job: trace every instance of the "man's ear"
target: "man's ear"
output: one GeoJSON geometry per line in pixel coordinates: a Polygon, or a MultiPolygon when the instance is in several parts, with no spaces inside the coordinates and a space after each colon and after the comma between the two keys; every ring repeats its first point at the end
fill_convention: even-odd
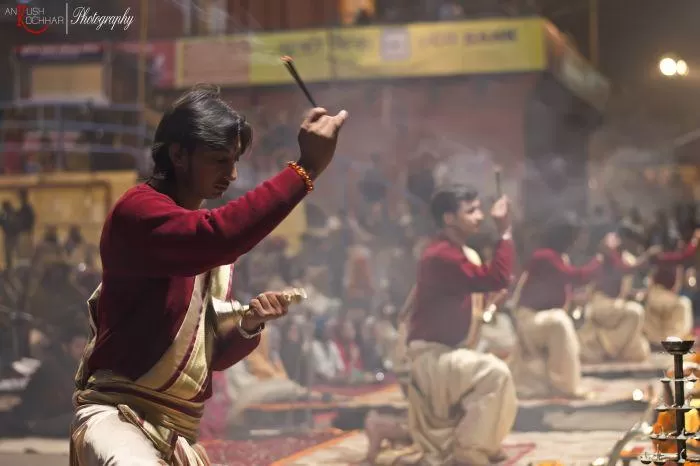
{"type": "Polygon", "coordinates": [[[173,167],[181,169],[184,165],[185,161],[185,150],[180,144],[174,143],[169,146],[169,157],[173,166],[173,167]]]}
{"type": "Polygon", "coordinates": [[[453,225],[455,218],[455,214],[450,212],[448,213],[443,214],[443,225],[448,226],[449,226],[453,225]]]}

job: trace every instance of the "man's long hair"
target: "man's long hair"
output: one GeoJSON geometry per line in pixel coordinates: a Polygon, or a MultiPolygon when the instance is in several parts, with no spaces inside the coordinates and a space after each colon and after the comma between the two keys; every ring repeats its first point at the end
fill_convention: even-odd
{"type": "Polygon", "coordinates": [[[252,129],[245,117],[234,110],[222,99],[219,87],[208,85],[198,85],[188,91],[175,101],[171,107],[164,114],[156,130],[151,152],[154,163],[154,178],[172,180],[175,174],[170,155],[170,145],[177,144],[190,153],[199,145],[215,150],[229,150],[235,148],[238,154],[246,152],[252,143],[252,129]]]}

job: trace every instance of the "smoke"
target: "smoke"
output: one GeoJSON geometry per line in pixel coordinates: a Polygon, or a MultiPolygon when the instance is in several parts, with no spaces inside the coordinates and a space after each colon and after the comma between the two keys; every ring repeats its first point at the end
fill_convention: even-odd
{"type": "MultiPolygon", "coordinates": [[[[700,129],[673,140],[665,147],[640,148],[629,144],[607,144],[601,156],[593,158],[588,165],[589,180],[579,174],[584,164],[573,160],[588,156],[582,151],[577,153],[576,142],[568,142],[569,147],[560,151],[521,157],[522,150],[492,144],[476,130],[460,132],[444,124],[444,119],[431,118],[439,107],[449,104],[450,96],[442,96],[417,105],[404,102],[407,93],[395,90],[406,85],[389,81],[359,84],[329,83],[311,86],[320,104],[334,111],[343,108],[351,108],[351,118],[344,136],[340,141],[338,163],[345,170],[359,174],[369,168],[368,155],[378,152],[389,166],[406,164],[426,153],[431,154],[440,168],[435,175],[437,184],[459,182],[473,185],[487,197],[495,195],[492,172],[496,165],[504,165],[504,188],[518,206],[522,201],[522,192],[527,191],[528,205],[536,207],[535,215],[545,215],[553,210],[568,206],[583,205],[582,195],[589,194],[589,205],[607,205],[611,197],[625,208],[639,206],[645,214],[672,204],[674,192],[657,188],[659,179],[667,176],[664,172],[651,176],[648,167],[668,164],[668,156],[674,147],[700,136],[700,129]],[[425,116],[416,118],[411,113],[425,116]],[[371,111],[363,107],[374,107],[371,111]]],[[[279,45],[275,40],[261,41],[256,34],[250,33],[246,37],[253,50],[251,61],[257,65],[278,66],[280,55],[295,55],[324,45],[321,37],[279,45]]],[[[195,2],[187,0],[168,0],[185,11],[189,9],[197,17],[225,23],[229,29],[243,34],[260,25],[249,11],[242,11],[243,17],[230,15],[224,9],[210,14],[195,2]]],[[[540,139],[554,141],[562,136],[554,134],[552,118],[548,116],[528,131],[538,133],[540,139]]],[[[493,110],[485,102],[483,110],[478,99],[469,103],[468,112],[476,113],[493,110]]],[[[422,90],[417,83],[415,92],[434,92],[424,84],[422,90]]],[[[300,98],[298,115],[306,109],[300,98]]],[[[615,128],[603,128],[601,132],[616,132],[615,128]]],[[[434,85],[436,94],[440,85],[437,79],[434,85]]],[[[485,87],[499,84],[487,81],[485,87]]],[[[387,180],[388,184],[398,183],[398,180],[387,180]]],[[[341,66],[354,66],[350,62],[341,66]]],[[[552,149],[559,145],[552,142],[552,149]]]]}

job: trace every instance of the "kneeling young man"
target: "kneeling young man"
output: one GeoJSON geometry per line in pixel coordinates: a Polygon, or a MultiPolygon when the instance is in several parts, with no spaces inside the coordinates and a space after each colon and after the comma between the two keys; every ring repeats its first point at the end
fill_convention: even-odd
{"type": "Polygon", "coordinates": [[[152,465],[201,466],[209,464],[206,454],[196,443],[204,403],[211,395],[212,371],[223,370],[245,358],[258,344],[266,322],[285,315],[290,301],[286,293],[262,293],[250,302],[250,313],[234,325],[222,317],[234,314],[230,290],[231,264],[265,238],[313,188],[313,181],[330,163],[346,113],[331,117],[322,109],[312,109],[299,132],[300,158],[282,171],[242,197],[214,210],[200,209],[204,200],[220,198],[236,177],[236,163],[252,141],[252,131],[245,119],[224,102],[215,88],[196,88],[182,96],[164,115],[156,131],[152,153],[155,164],[154,176],[147,182],[125,192],[108,215],[102,233],[100,248],[104,279],[88,303],[92,336],[77,375],[76,412],[71,428],[71,466],[128,465],[152,465]]]}
{"type": "Polygon", "coordinates": [[[507,364],[493,355],[481,353],[467,347],[466,342],[475,340],[473,335],[479,310],[483,305],[483,294],[507,288],[511,280],[515,252],[512,239],[508,199],[500,198],[493,207],[491,213],[500,234],[490,265],[484,265],[473,251],[465,246],[471,236],[477,232],[484,218],[476,191],[463,187],[456,187],[436,193],[431,203],[431,212],[441,231],[427,246],[419,263],[414,308],[410,319],[407,354],[411,368],[408,389],[410,434],[414,442],[423,452],[423,461],[427,464],[468,464],[474,466],[487,465],[500,458],[502,442],[513,426],[517,409],[516,391],[507,364]]]}

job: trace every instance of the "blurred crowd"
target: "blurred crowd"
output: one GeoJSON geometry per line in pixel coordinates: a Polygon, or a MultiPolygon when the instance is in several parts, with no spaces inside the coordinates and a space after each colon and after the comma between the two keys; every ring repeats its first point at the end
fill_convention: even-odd
{"type": "Polygon", "coordinates": [[[129,169],[134,167],[133,147],[143,144],[143,137],[139,138],[139,128],[134,123],[133,111],[120,111],[88,102],[84,104],[31,106],[9,108],[0,113],[0,173],[7,175],[49,173],[59,171],[87,171],[129,169]]]}

